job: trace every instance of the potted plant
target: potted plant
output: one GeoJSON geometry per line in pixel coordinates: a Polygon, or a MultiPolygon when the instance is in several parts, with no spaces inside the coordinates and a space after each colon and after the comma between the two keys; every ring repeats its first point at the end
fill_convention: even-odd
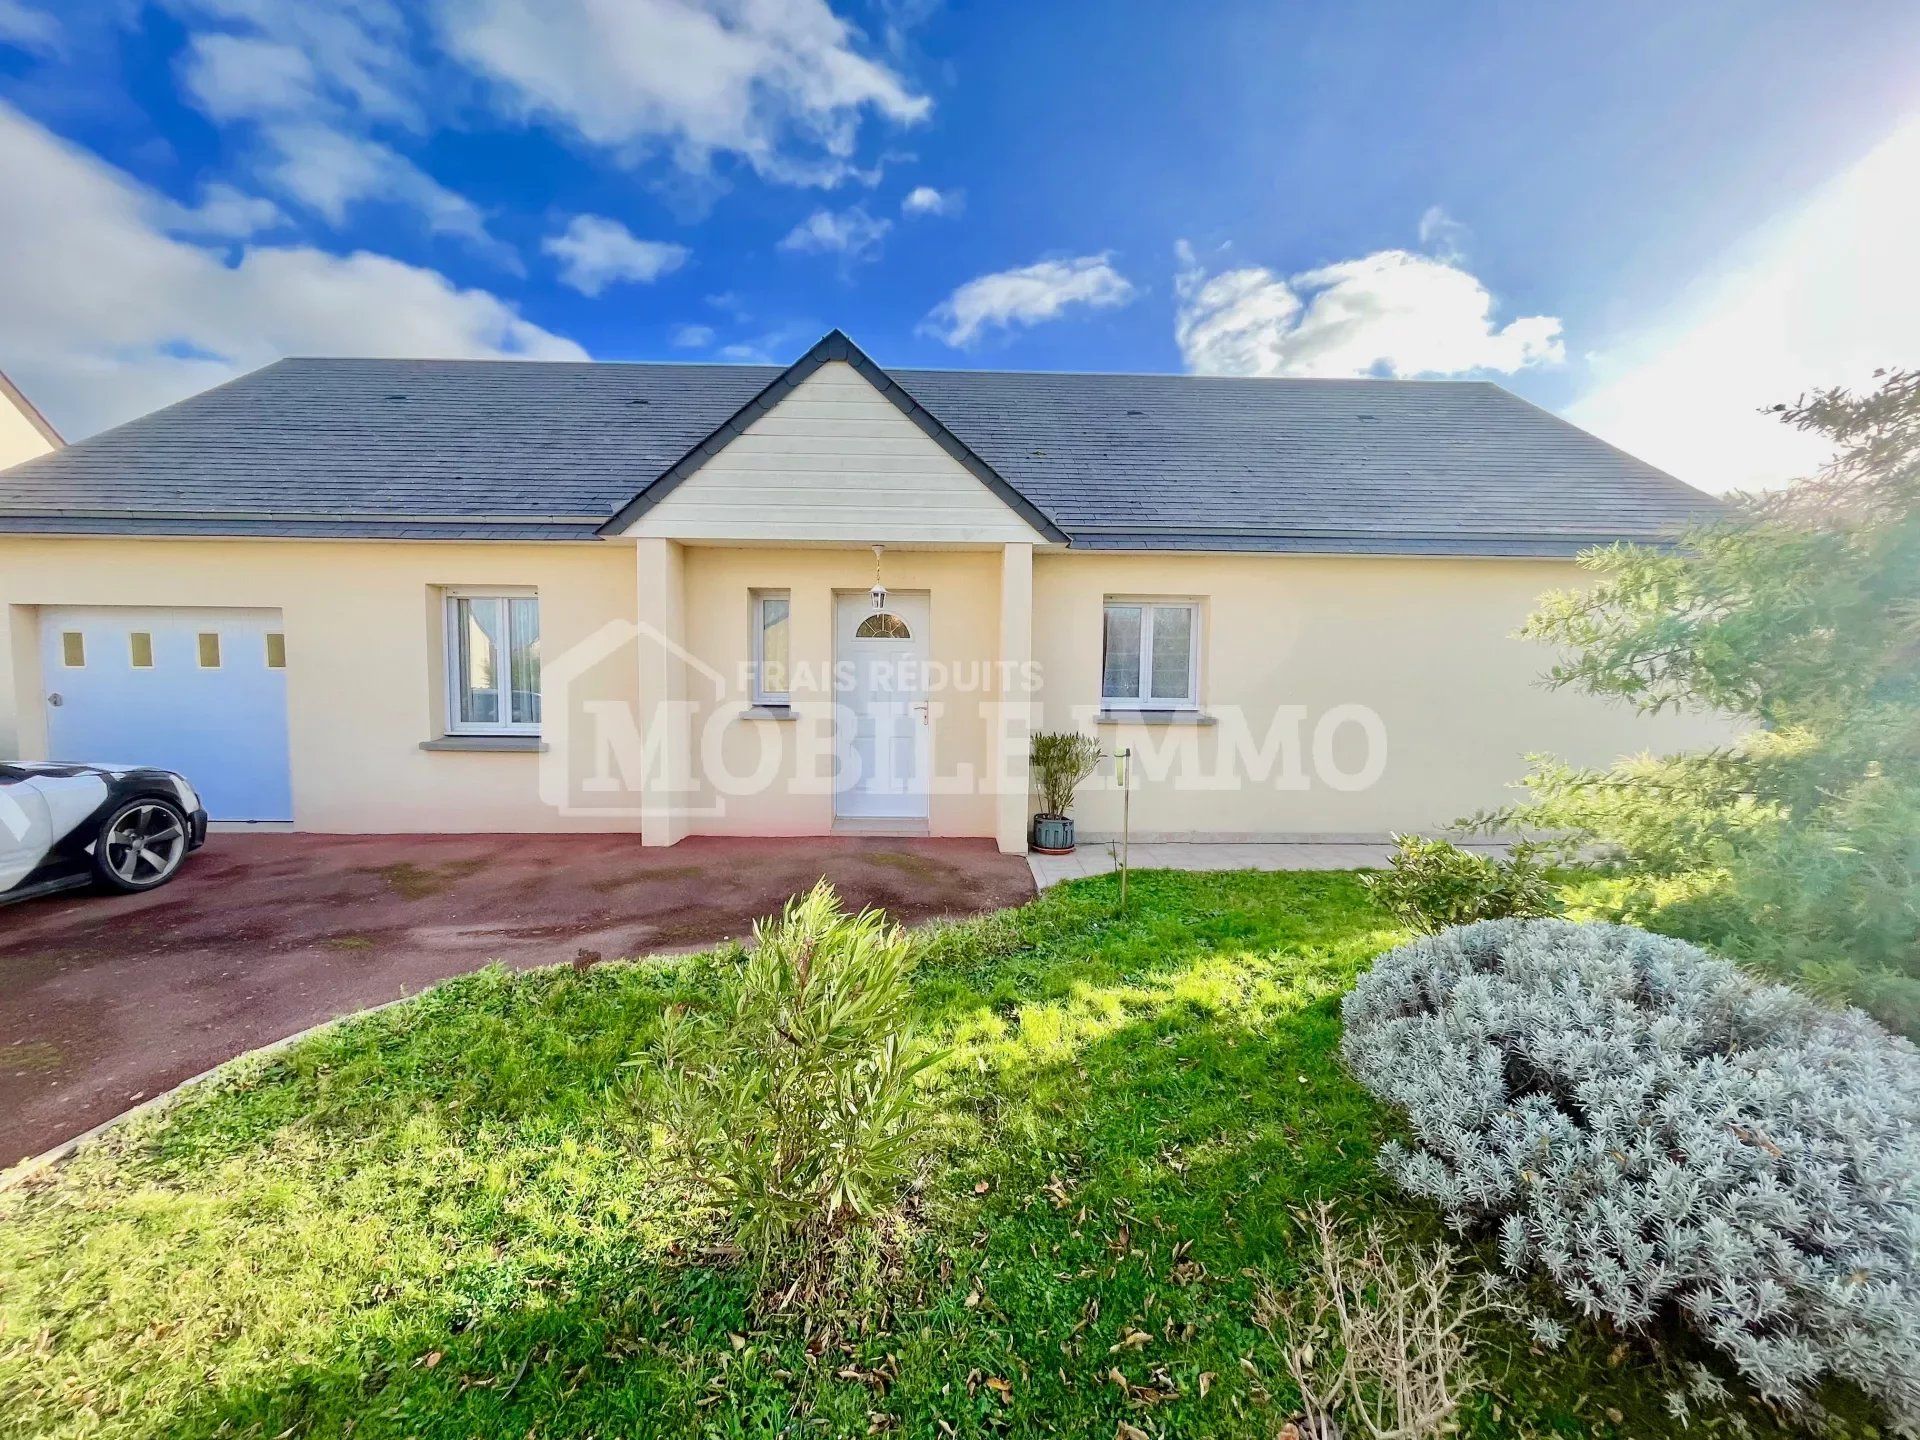
{"type": "Polygon", "coordinates": [[[1034,818],[1030,841],[1035,850],[1048,854],[1068,854],[1075,848],[1074,825],[1068,813],[1078,786],[1093,773],[1103,756],[1096,739],[1072,732],[1046,732],[1033,736],[1031,763],[1043,808],[1034,818]]]}

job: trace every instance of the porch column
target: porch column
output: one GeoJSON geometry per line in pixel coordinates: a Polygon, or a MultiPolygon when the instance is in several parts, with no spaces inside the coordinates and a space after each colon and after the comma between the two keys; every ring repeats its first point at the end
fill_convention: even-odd
{"type": "Polygon", "coordinates": [[[643,846],[670,846],[687,834],[686,808],[691,804],[691,721],[683,656],[685,640],[684,560],[680,544],[661,538],[640,538],[636,546],[638,724],[644,745],[641,832],[643,846]]]}
{"type": "Polygon", "coordinates": [[[1034,702],[1027,672],[1033,655],[1033,544],[1009,542],[1002,551],[999,650],[1003,678],[1000,695],[1002,713],[996,726],[996,839],[1002,853],[1025,854],[1030,810],[1029,758],[1034,702]]]}

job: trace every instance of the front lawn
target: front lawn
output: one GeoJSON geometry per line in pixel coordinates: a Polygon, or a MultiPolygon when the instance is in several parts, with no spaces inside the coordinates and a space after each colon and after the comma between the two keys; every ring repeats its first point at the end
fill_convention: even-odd
{"type": "MultiPolygon", "coordinates": [[[[1028,906],[936,932],[918,971],[918,1011],[951,1054],[936,1074],[941,1143],[900,1244],[834,1303],[756,1318],[751,1278],[709,1254],[719,1236],[649,1161],[625,1099],[635,1057],[669,1001],[699,990],[725,956],[469,977],[301,1044],[93,1147],[52,1177],[0,1195],[0,1430],[9,1435],[478,1436],[1127,1434],[1273,1437],[1295,1398],[1277,1344],[1250,1320],[1257,1286],[1295,1284],[1305,1257],[1292,1211],[1324,1197],[1349,1217],[1381,1213],[1414,1236],[1438,1234],[1433,1214],[1390,1193],[1371,1157],[1395,1123],[1340,1068],[1338,998],[1373,955],[1398,940],[1349,874],[1136,874],[1131,917],[1115,919],[1112,878],[1058,888],[1028,906]]],[[[1637,1349],[1583,1329],[1563,1352],[1539,1354],[1516,1331],[1487,1338],[1492,1385],[1470,1405],[1468,1435],[1670,1434],[1664,1394],[1677,1383],[1637,1349]]],[[[1691,1434],[1734,1434],[1727,1417],[1695,1415],[1691,1434]]],[[[1772,1432],[1763,1411],[1737,1403],[1751,1434],[1772,1432]]]]}

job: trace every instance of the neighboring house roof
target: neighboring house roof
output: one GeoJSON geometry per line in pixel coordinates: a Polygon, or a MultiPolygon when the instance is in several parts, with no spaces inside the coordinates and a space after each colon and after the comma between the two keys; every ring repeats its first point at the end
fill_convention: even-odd
{"type": "Polygon", "coordinates": [[[58,450],[66,443],[54,426],[46,419],[32,402],[24,395],[4,372],[0,370],[0,403],[9,404],[18,414],[28,427],[42,438],[50,448],[58,450]]]}
{"type": "MultiPolygon", "coordinates": [[[[1075,548],[1554,555],[1610,539],[1660,540],[1717,508],[1709,497],[1489,383],[1287,379],[887,369],[861,358],[905,414],[1049,536],[1065,533],[1075,548]]],[[[591,539],[612,516],[636,513],[692,470],[798,368],[650,363],[289,359],[0,474],[0,532],[363,536],[396,538],[591,539]]],[[[835,331],[802,364],[860,352],[835,331]]]]}

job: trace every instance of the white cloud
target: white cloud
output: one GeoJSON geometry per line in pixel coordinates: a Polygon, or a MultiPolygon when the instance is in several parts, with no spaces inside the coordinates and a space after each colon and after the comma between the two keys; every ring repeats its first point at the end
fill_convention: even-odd
{"type": "Polygon", "coordinates": [[[1706,280],[1659,311],[1669,319],[1589,357],[1598,382],[1567,410],[1568,418],[1691,483],[1713,490],[1769,488],[1810,472],[1829,456],[1818,440],[1757,412],[1815,387],[1867,385],[1876,366],[1913,365],[1920,354],[1920,271],[1914,266],[1913,236],[1920,231],[1920,120],[1909,122],[1853,166],[1707,268],[1706,280]]]}
{"type": "Polygon", "coordinates": [[[419,101],[420,77],[412,62],[407,21],[393,0],[165,0],[168,5],[193,31],[183,60],[183,78],[193,99],[217,119],[311,112],[324,101],[364,122],[394,122],[418,128],[424,121],[419,101]]]}
{"type": "Polygon", "coordinates": [[[273,228],[286,222],[286,215],[271,200],[248,195],[223,181],[206,186],[198,205],[192,206],[177,205],[170,208],[167,227],[172,233],[229,239],[244,239],[262,230],[273,228]]]}
{"type": "Polygon", "coordinates": [[[471,200],[443,186],[387,144],[317,123],[294,121],[264,125],[259,135],[270,156],[264,175],[274,185],[340,228],[355,207],[369,202],[399,205],[418,213],[432,232],[463,240],[482,256],[516,274],[524,269],[516,251],[489,233],[483,212],[471,200]]]}
{"type": "Polygon", "coordinates": [[[1137,294],[1134,286],[1114,269],[1107,253],[1044,262],[980,276],[961,285],[923,320],[920,330],[956,347],[968,346],[988,330],[1033,325],[1056,318],[1072,307],[1110,308],[1126,304],[1137,294]]]}
{"type": "Polygon", "coordinates": [[[963,207],[964,201],[963,193],[957,190],[942,191],[932,186],[920,185],[911,190],[904,198],[901,205],[902,214],[913,216],[948,216],[958,214],[963,207]]]}
{"type": "Polygon", "coordinates": [[[622,223],[602,216],[583,214],[574,216],[563,233],[543,240],[542,249],[559,260],[561,281],[586,296],[596,296],[609,284],[621,282],[648,283],[683,265],[691,252],[681,244],[637,239],[622,223]]]}
{"type": "Polygon", "coordinates": [[[581,347],[522,318],[513,307],[485,290],[458,288],[437,272],[366,252],[339,256],[308,247],[246,247],[236,259],[166,234],[176,206],[0,103],[0,193],[36,196],[36,205],[0,206],[0,314],[5,314],[8,370],[65,433],[81,436],[288,353],[584,359],[581,347]]]}
{"type": "Polygon", "coordinates": [[[0,0],[0,45],[8,45],[37,54],[58,53],[62,47],[62,35],[58,23],[53,16],[20,0],[0,0]]]}
{"type": "Polygon", "coordinates": [[[491,78],[524,116],[570,127],[590,143],[633,153],[663,147],[686,169],[704,172],[715,155],[737,156],[763,177],[793,183],[832,185],[861,175],[852,159],[861,121],[869,112],[895,124],[912,124],[929,114],[930,101],[913,93],[900,75],[856,48],[856,34],[820,0],[440,0],[440,20],[450,50],[473,69],[491,78]]]}
{"type": "Polygon", "coordinates": [[[856,206],[842,211],[816,210],[778,241],[778,249],[791,252],[836,254],[851,262],[876,258],[882,241],[891,228],[891,221],[870,216],[863,208],[856,206]]]}
{"type": "Polygon", "coordinates": [[[1389,249],[1285,278],[1259,266],[1207,275],[1182,241],[1175,334],[1186,365],[1194,372],[1270,376],[1434,376],[1486,371],[1506,373],[1563,360],[1559,319],[1541,316],[1524,317],[1495,329],[1492,296],[1474,275],[1446,260],[1389,249]]]}
{"type": "Polygon", "coordinates": [[[700,324],[685,324],[678,327],[673,331],[670,342],[675,348],[699,349],[711,346],[717,336],[712,326],[700,324]]]}
{"type": "Polygon", "coordinates": [[[796,321],[774,326],[754,336],[723,345],[717,352],[717,357],[728,362],[761,365],[787,365],[811,342],[819,337],[823,325],[813,321],[796,321]]]}
{"type": "Polygon", "coordinates": [[[431,178],[417,164],[371,133],[376,123],[417,127],[423,120],[417,97],[423,80],[410,61],[408,25],[390,0],[173,0],[170,4],[187,24],[217,27],[191,32],[179,65],[183,93],[205,114],[221,122],[247,124],[259,143],[252,157],[266,182],[339,227],[360,203],[389,203],[418,212],[431,231],[463,240],[487,258],[518,274],[524,270],[516,251],[491,235],[480,207],[431,178]]]}
{"type": "Polygon", "coordinates": [[[182,85],[189,100],[212,119],[228,120],[308,112],[320,103],[321,82],[308,55],[294,45],[263,37],[201,32],[190,37],[180,67],[182,85]]]}
{"type": "Polygon", "coordinates": [[[1424,250],[1451,264],[1459,264],[1464,257],[1466,241],[1469,237],[1468,227],[1454,218],[1441,206],[1437,204],[1431,206],[1421,215],[1418,225],[1418,239],[1424,250]]]}

